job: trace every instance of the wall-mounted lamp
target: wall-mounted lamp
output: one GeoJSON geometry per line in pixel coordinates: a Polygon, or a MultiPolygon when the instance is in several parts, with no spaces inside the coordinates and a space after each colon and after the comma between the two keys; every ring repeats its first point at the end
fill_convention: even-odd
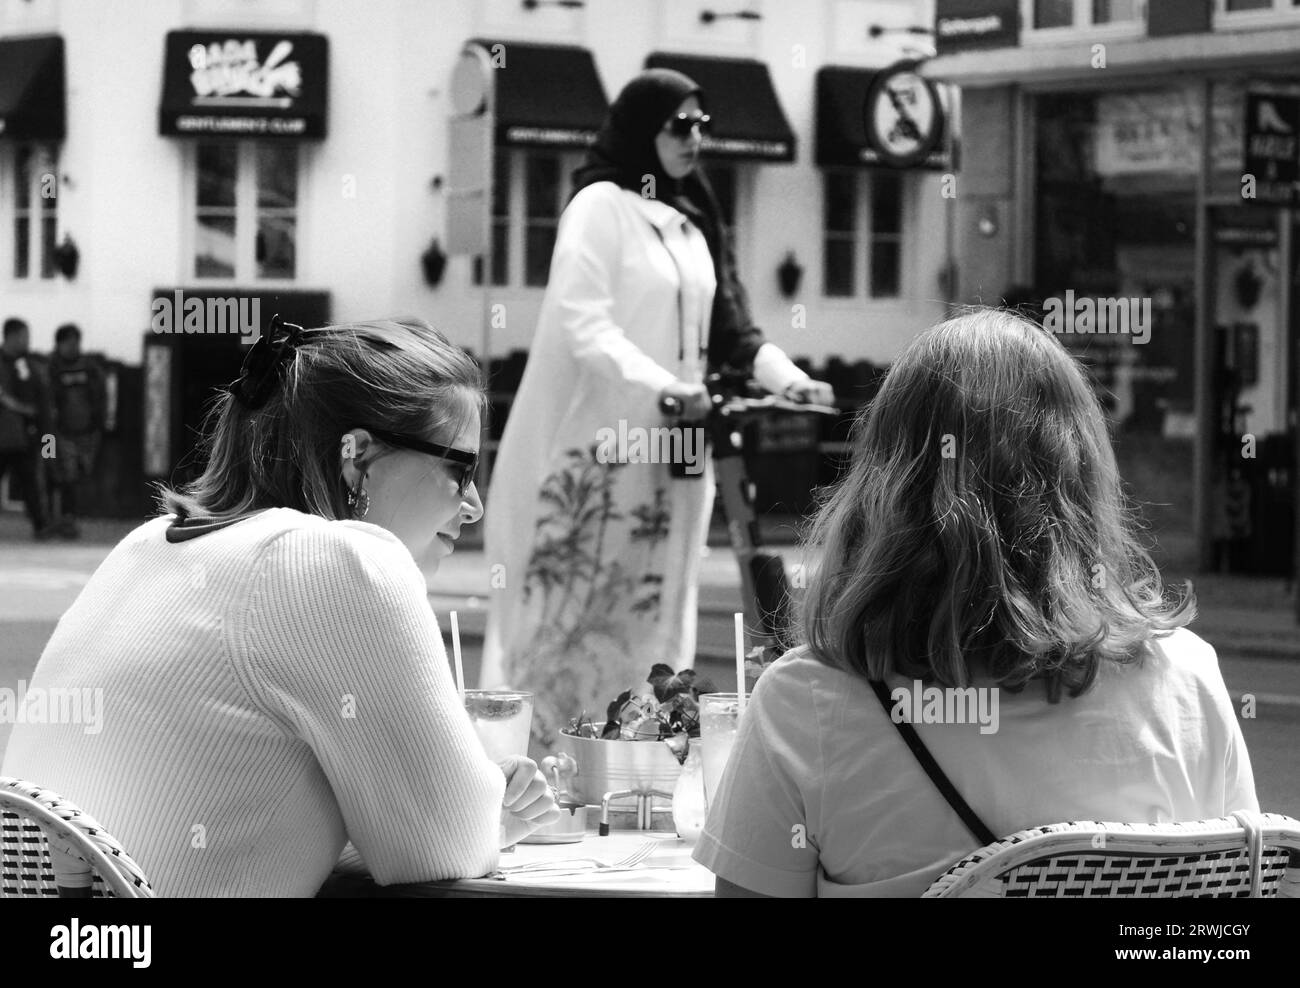
{"type": "Polygon", "coordinates": [[[78,270],[80,253],[70,234],[65,233],[63,241],[51,250],[56,267],[64,277],[70,280],[75,279],[78,270]]]}
{"type": "Polygon", "coordinates": [[[426,284],[432,287],[437,287],[441,282],[447,262],[447,256],[441,247],[436,236],[420,258],[426,284]]]}
{"type": "Polygon", "coordinates": [[[784,297],[791,298],[797,293],[804,269],[798,262],[793,251],[788,251],[784,260],[777,268],[778,285],[784,297]]]}
{"type": "Polygon", "coordinates": [[[711,24],[718,20],[731,19],[757,21],[762,19],[761,13],[749,10],[725,13],[716,12],[710,9],[703,9],[700,14],[700,21],[705,24],[711,24]]]}
{"type": "Polygon", "coordinates": [[[986,238],[991,238],[996,236],[999,231],[999,225],[997,212],[994,208],[988,207],[979,216],[977,222],[977,228],[979,233],[986,238]]]}
{"type": "Polygon", "coordinates": [[[1241,307],[1246,310],[1252,310],[1259,302],[1264,284],[1264,279],[1256,272],[1253,258],[1238,271],[1234,279],[1234,292],[1236,299],[1241,307]]]}
{"type": "Polygon", "coordinates": [[[888,27],[874,23],[868,26],[868,36],[875,39],[887,34],[904,33],[929,37],[933,34],[932,30],[924,26],[888,27]]]}
{"type": "Polygon", "coordinates": [[[522,6],[525,10],[532,11],[544,6],[551,6],[570,9],[579,9],[585,7],[585,0],[522,0],[522,6]]]}
{"type": "Polygon", "coordinates": [[[874,23],[868,26],[867,32],[869,39],[878,40],[887,35],[907,35],[920,38],[932,39],[920,46],[903,43],[902,48],[905,53],[915,58],[926,58],[933,57],[936,53],[933,41],[933,30],[922,26],[888,27],[874,23]]]}

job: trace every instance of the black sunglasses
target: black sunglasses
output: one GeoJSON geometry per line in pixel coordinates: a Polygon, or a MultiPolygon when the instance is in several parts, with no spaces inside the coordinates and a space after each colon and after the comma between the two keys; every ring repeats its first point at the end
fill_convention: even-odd
{"type": "Polygon", "coordinates": [[[702,113],[691,115],[683,112],[676,115],[665,124],[665,128],[673,136],[679,139],[686,139],[695,127],[699,127],[701,135],[707,135],[711,128],[711,115],[702,113]]]}
{"type": "Polygon", "coordinates": [[[366,428],[374,437],[389,445],[435,456],[448,461],[453,464],[452,470],[458,484],[458,495],[464,498],[473,482],[479,459],[478,454],[378,429],[366,428]]]}

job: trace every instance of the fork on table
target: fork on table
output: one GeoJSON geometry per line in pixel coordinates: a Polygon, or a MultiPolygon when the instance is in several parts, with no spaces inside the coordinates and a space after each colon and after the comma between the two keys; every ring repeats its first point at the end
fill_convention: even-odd
{"type": "Polygon", "coordinates": [[[590,871],[603,872],[630,870],[642,862],[655,852],[663,842],[655,840],[651,840],[644,843],[620,860],[610,863],[594,858],[573,858],[531,862],[499,868],[497,874],[506,877],[514,875],[553,871],[574,872],[590,871]]]}

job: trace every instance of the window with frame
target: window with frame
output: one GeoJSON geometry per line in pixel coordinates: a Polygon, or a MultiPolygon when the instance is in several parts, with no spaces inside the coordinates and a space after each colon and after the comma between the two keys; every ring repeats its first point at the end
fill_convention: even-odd
{"type": "Polygon", "coordinates": [[[297,276],[296,246],[298,237],[299,157],[296,143],[246,141],[226,142],[199,142],[195,149],[196,171],[195,214],[192,275],[199,279],[256,280],[294,280],[297,276]]]}
{"type": "Polygon", "coordinates": [[[1034,30],[1082,28],[1139,21],[1142,15],[1140,0],[1030,0],[1029,22],[1034,30]]]}
{"type": "Polygon", "coordinates": [[[895,298],[901,294],[903,234],[903,174],[888,170],[825,169],[824,176],[823,294],[829,297],[853,298],[865,295],[870,298],[895,298]]]}
{"type": "MultiPolygon", "coordinates": [[[[494,286],[519,287],[546,287],[561,213],[569,198],[571,186],[570,174],[578,159],[572,154],[549,150],[498,147],[495,156],[492,193],[491,240],[488,264],[490,283],[494,286]]],[[[473,284],[483,284],[484,259],[476,256],[473,267],[473,284]]]]}
{"type": "Polygon", "coordinates": [[[1228,14],[1246,12],[1277,12],[1281,13],[1300,12],[1300,0],[1219,0],[1219,12],[1228,14]]]}
{"type": "Polygon", "coordinates": [[[12,247],[13,251],[12,277],[17,280],[54,278],[56,271],[54,255],[58,230],[58,149],[55,145],[22,143],[15,146],[12,153],[14,162],[12,247]]]}
{"type": "MultiPolygon", "coordinates": [[[[498,148],[495,157],[491,203],[491,240],[488,266],[491,285],[501,287],[546,287],[561,214],[572,193],[571,174],[580,162],[580,155],[551,150],[498,148]]],[[[740,178],[738,166],[732,163],[708,164],[707,175],[733,242],[739,266],[739,244],[736,228],[740,178]]],[[[475,256],[472,271],[473,285],[483,285],[484,258],[475,256]]]]}
{"type": "Polygon", "coordinates": [[[1141,13],[1138,0],[1091,0],[1092,12],[1092,23],[1096,25],[1137,20],[1141,13]]]}

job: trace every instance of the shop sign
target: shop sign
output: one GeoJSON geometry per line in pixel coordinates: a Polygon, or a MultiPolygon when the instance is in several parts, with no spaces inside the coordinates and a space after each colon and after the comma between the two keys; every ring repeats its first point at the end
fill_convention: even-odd
{"type": "Polygon", "coordinates": [[[1194,94],[1174,90],[1103,95],[1097,99],[1097,121],[1095,135],[1095,171],[1102,176],[1165,173],[1193,175],[1199,173],[1200,151],[1200,112],[1194,94]]]}
{"type": "Polygon", "coordinates": [[[1300,97],[1263,92],[1248,91],[1245,103],[1246,118],[1244,132],[1244,175],[1254,177],[1255,202],[1291,206],[1300,205],[1300,97]]]}
{"type": "Polygon", "coordinates": [[[863,122],[870,146],[885,164],[898,168],[909,168],[921,164],[937,149],[944,135],[945,115],[936,85],[918,73],[918,62],[903,61],[877,74],[867,92],[863,110],[863,122]]]}
{"type": "Polygon", "coordinates": [[[965,50],[1016,46],[1019,42],[1019,0],[938,0],[935,21],[935,40],[938,53],[944,55],[965,50]]]}
{"type": "Polygon", "coordinates": [[[160,112],[160,133],[171,136],[236,136],[302,138],[325,137],[327,78],[327,39],[320,35],[234,31],[170,32],[166,40],[163,97],[160,112]]]}

